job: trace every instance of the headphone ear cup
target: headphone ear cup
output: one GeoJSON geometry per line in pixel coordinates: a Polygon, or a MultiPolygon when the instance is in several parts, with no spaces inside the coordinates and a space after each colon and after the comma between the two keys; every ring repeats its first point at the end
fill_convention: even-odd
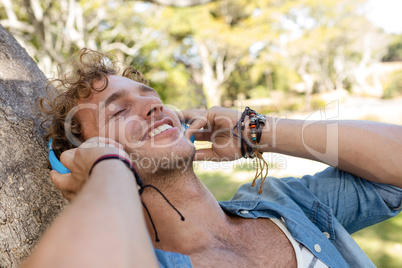
{"type": "Polygon", "coordinates": [[[59,160],[56,156],[55,153],[52,148],[52,139],[50,139],[48,144],[49,154],[49,161],[53,170],[56,170],[58,173],[63,174],[71,173],[71,171],[64,166],[59,160]]]}

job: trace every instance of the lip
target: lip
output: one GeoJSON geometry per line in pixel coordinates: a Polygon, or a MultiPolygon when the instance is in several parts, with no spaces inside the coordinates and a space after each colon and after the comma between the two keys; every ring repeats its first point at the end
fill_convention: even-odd
{"type": "Polygon", "coordinates": [[[167,117],[166,117],[162,119],[158,121],[157,121],[147,129],[142,139],[142,140],[146,140],[151,138],[148,135],[151,131],[160,126],[164,124],[167,124],[171,126],[171,127],[175,127],[173,123],[173,120],[167,117]]]}

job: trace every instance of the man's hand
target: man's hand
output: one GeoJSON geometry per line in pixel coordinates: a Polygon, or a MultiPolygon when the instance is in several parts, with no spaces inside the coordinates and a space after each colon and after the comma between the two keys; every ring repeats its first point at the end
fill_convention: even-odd
{"type": "Polygon", "coordinates": [[[50,174],[53,182],[57,189],[59,189],[64,197],[70,202],[81,189],[88,179],[90,169],[95,161],[100,157],[106,154],[118,154],[129,159],[128,155],[124,150],[122,145],[111,139],[100,137],[92,138],[83,143],[80,147],[63,152],[60,157],[60,160],[64,166],[68,168],[72,173],[61,174],[54,170],[52,170],[50,174]]]}
{"type": "Polygon", "coordinates": [[[88,173],[95,160],[106,154],[119,154],[128,157],[119,143],[103,138],[94,138],[89,140],[76,149],[63,153],[61,161],[71,170],[71,174],[62,174],[52,171],[52,178],[57,188],[65,192],[71,192],[67,197],[71,198],[79,191],[74,200],[52,224],[36,246],[33,252],[22,267],[27,268],[80,267],[158,267],[148,236],[140,196],[136,189],[137,185],[132,173],[123,162],[115,159],[100,162],[93,170],[88,180],[88,173]]]}
{"type": "Polygon", "coordinates": [[[235,110],[218,107],[213,107],[208,110],[186,110],[178,114],[182,120],[183,116],[185,121],[190,124],[189,128],[185,131],[185,135],[188,139],[193,135],[195,136],[195,140],[202,141],[210,141],[212,144],[212,148],[197,150],[194,160],[223,161],[235,160],[241,158],[240,139],[236,137],[232,134],[232,130],[235,125],[241,116],[241,113],[235,110]]]}

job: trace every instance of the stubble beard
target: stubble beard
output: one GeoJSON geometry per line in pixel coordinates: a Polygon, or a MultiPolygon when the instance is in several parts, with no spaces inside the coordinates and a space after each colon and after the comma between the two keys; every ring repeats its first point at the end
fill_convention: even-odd
{"type": "Polygon", "coordinates": [[[183,146],[178,144],[169,148],[144,150],[144,148],[138,149],[133,149],[126,147],[126,151],[129,155],[134,166],[145,184],[171,184],[177,177],[181,177],[186,173],[193,170],[193,160],[196,150],[194,146],[187,145],[183,146]]]}

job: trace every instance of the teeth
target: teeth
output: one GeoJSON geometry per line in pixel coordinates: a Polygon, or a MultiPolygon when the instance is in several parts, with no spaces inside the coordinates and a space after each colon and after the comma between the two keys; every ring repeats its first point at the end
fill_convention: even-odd
{"type": "Polygon", "coordinates": [[[168,129],[172,128],[173,127],[167,124],[164,124],[152,130],[148,135],[149,137],[153,137],[158,134],[168,129]]]}

